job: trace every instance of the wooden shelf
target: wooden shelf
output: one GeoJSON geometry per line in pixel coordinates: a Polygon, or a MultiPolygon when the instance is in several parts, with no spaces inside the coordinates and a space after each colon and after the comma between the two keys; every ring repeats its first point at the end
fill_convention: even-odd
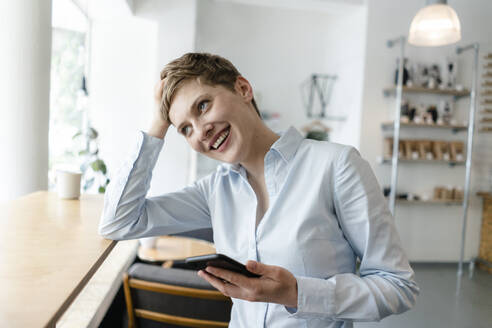
{"type": "MultiPolygon", "coordinates": [[[[461,91],[456,90],[444,89],[443,90],[439,89],[433,89],[421,87],[407,87],[403,86],[403,93],[424,93],[428,94],[447,95],[452,96],[457,98],[469,96],[470,95],[470,91],[466,89],[461,91]]],[[[383,90],[385,96],[389,96],[396,93],[396,87],[392,86],[383,90]]]]}
{"type": "MultiPolygon", "coordinates": [[[[442,129],[448,129],[453,131],[451,132],[467,131],[468,127],[464,125],[443,125],[431,124],[433,125],[427,124],[405,123],[400,123],[400,127],[421,128],[442,129]]],[[[394,122],[383,122],[380,127],[384,130],[393,130],[394,124],[394,122]]]]}
{"type": "Polygon", "coordinates": [[[405,199],[396,199],[397,204],[398,203],[407,204],[415,204],[434,205],[462,205],[462,201],[456,200],[426,200],[428,201],[420,200],[414,200],[410,201],[405,199]]]}
{"type": "MultiPolygon", "coordinates": [[[[399,162],[404,163],[414,163],[435,164],[446,164],[452,166],[461,165],[465,165],[466,161],[456,161],[436,160],[418,159],[416,160],[403,158],[399,158],[399,162]]],[[[392,162],[392,158],[388,158],[384,157],[381,164],[391,164],[392,162]]]]}

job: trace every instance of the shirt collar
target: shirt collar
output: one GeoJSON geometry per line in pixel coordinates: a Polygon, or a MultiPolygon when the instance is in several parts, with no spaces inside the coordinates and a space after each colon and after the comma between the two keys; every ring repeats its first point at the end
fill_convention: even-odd
{"type": "Polygon", "coordinates": [[[291,126],[286,132],[280,133],[280,137],[270,148],[277,151],[286,162],[288,162],[293,158],[299,147],[301,143],[304,138],[302,136],[295,128],[291,126]]]}
{"type": "MultiPolygon", "coordinates": [[[[281,137],[271,146],[270,151],[273,149],[278,152],[284,161],[288,163],[294,156],[298,149],[303,139],[302,135],[292,126],[285,131],[278,133],[281,137]]],[[[240,174],[244,168],[239,164],[233,164],[225,163],[219,166],[219,168],[222,172],[222,173],[227,174],[230,170],[240,174]]]]}

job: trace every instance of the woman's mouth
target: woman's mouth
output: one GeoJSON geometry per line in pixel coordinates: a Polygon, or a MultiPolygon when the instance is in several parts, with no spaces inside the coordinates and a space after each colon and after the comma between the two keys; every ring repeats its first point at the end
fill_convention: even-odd
{"type": "Polygon", "coordinates": [[[211,147],[212,150],[218,151],[220,152],[224,150],[228,144],[230,132],[230,127],[229,127],[222,131],[220,135],[211,147]]]}

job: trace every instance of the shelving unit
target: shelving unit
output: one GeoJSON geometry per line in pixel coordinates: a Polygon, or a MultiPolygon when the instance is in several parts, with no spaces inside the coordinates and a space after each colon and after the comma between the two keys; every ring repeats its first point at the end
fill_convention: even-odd
{"type": "MultiPolygon", "coordinates": [[[[477,264],[490,273],[492,273],[492,246],[490,237],[492,229],[492,217],[490,209],[492,202],[492,196],[490,192],[478,192],[477,195],[483,198],[482,220],[480,244],[478,257],[471,260],[470,265],[470,278],[473,274],[475,264],[477,264]]],[[[492,52],[490,49],[487,54],[483,56],[483,70],[480,97],[481,95],[481,108],[480,112],[481,116],[480,123],[478,131],[482,133],[492,133],[492,105],[492,52]]]]}
{"type": "Polygon", "coordinates": [[[462,201],[452,200],[413,200],[397,199],[396,201],[397,203],[406,204],[410,204],[435,205],[462,205],[462,201]]]}
{"type": "MultiPolygon", "coordinates": [[[[472,84],[471,91],[465,90],[430,89],[419,87],[409,87],[403,86],[403,64],[405,56],[404,48],[406,39],[402,36],[394,40],[389,40],[387,43],[388,47],[393,47],[397,42],[400,46],[399,63],[396,86],[383,89],[384,96],[395,95],[396,99],[394,112],[395,114],[393,132],[393,148],[391,162],[392,166],[391,175],[391,183],[389,199],[389,205],[391,212],[395,215],[396,192],[398,179],[399,149],[400,139],[399,139],[401,127],[406,123],[400,123],[402,97],[404,93],[412,93],[431,94],[445,96],[452,96],[455,101],[463,97],[470,97],[470,106],[468,118],[467,133],[466,161],[464,195],[462,203],[463,209],[463,217],[460,258],[457,272],[458,276],[462,276],[462,267],[464,255],[464,248],[466,232],[467,215],[469,202],[471,167],[471,163],[473,148],[473,138],[475,125],[476,97],[478,70],[478,64],[479,44],[475,43],[462,47],[457,47],[455,52],[459,55],[468,50],[473,50],[474,58],[472,76],[472,84]]],[[[492,81],[485,81],[483,86],[492,86],[492,81]]]]}
{"type": "MultiPolygon", "coordinates": [[[[411,159],[399,158],[399,162],[406,163],[415,164],[419,163],[428,164],[446,164],[450,166],[463,165],[467,164],[466,163],[465,161],[454,161],[448,160],[450,161],[442,160],[437,160],[417,159],[411,159]]],[[[392,158],[388,157],[384,157],[382,160],[381,164],[391,164],[392,160],[392,158]]]]}
{"type": "Polygon", "coordinates": [[[490,133],[492,133],[492,127],[483,127],[479,129],[479,132],[490,133]]]}
{"type": "MultiPolygon", "coordinates": [[[[401,164],[404,165],[418,165],[422,164],[427,165],[447,165],[450,167],[467,165],[465,160],[424,159],[423,158],[417,159],[412,159],[400,156],[397,156],[397,165],[401,164]]],[[[408,130],[427,128],[444,131],[451,131],[452,133],[456,133],[467,130],[469,126],[459,125],[445,125],[427,124],[405,123],[400,122],[399,129],[410,129],[408,130]]],[[[417,205],[463,205],[463,200],[445,199],[415,200],[409,200],[398,198],[395,194],[394,204],[417,205]]],[[[383,122],[380,128],[384,131],[394,131],[395,122],[383,122]]],[[[393,165],[394,158],[389,156],[385,156],[379,159],[379,164],[388,164],[393,165]]],[[[425,91],[421,91],[420,93],[425,93],[425,91]]],[[[395,186],[395,193],[396,191],[396,184],[395,186]]],[[[423,90],[427,89],[421,88],[423,90]]],[[[389,200],[391,203],[391,198],[389,200]]]]}
{"type": "MultiPolygon", "coordinates": [[[[444,89],[432,88],[434,89],[414,86],[410,87],[404,86],[403,85],[402,90],[403,93],[423,93],[440,95],[447,96],[452,96],[457,99],[470,96],[470,91],[466,89],[462,90],[444,89]]],[[[397,86],[391,86],[393,87],[388,87],[383,90],[384,95],[387,97],[396,94],[397,86]]]]}
{"type": "MultiPolygon", "coordinates": [[[[392,86],[383,89],[383,95],[386,97],[397,96],[401,105],[401,98],[403,94],[423,94],[447,97],[452,97],[454,101],[471,96],[473,90],[466,89],[460,90],[450,89],[428,88],[416,86],[409,87],[400,85],[401,91],[398,95],[398,86],[392,86]]],[[[403,122],[388,121],[381,124],[382,131],[394,131],[395,139],[399,141],[400,129],[420,129],[447,130],[453,133],[464,132],[470,129],[470,122],[466,125],[461,124],[455,125],[421,124],[410,122],[407,123],[403,122]]],[[[394,155],[395,158],[383,158],[381,164],[393,164],[392,175],[397,176],[399,162],[414,164],[418,163],[433,164],[446,164],[452,167],[458,165],[466,165],[466,161],[424,160],[426,159],[413,160],[400,158],[394,155]]],[[[395,209],[395,195],[392,200],[390,196],[390,208],[394,215],[395,209]]],[[[392,188],[396,189],[396,185],[393,187],[393,181],[397,179],[392,176],[392,188]]],[[[399,110],[395,117],[400,120],[399,110]]]]}
{"type": "MultiPolygon", "coordinates": [[[[456,133],[462,131],[466,131],[469,127],[465,125],[448,125],[426,124],[406,123],[400,122],[400,127],[407,128],[411,128],[434,129],[441,129],[445,130],[446,129],[450,130],[454,133],[456,133]]],[[[393,130],[394,126],[394,122],[384,122],[380,125],[383,131],[388,131],[393,130]]]]}
{"type": "Polygon", "coordinates": [[[481,118],[479,122],[479,126],[478,131],[488,133],[492,132],[492,117],[489,115],[492,115],[492,58],[485,56],[483,58],[485,63],[483,67],[482,82],[481,103],[481,108],[480,112],[481,118]]]}

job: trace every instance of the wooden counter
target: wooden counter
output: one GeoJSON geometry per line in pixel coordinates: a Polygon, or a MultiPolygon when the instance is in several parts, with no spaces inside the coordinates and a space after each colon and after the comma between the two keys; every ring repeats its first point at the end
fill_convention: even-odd
{"type": "Polygon", "coordinates": [[[103,205],[103,198],[99,195],[82,195],[81,200],[60,200],[55,193],[39,191],[9,202],[0,203],[0,278],[2,289],[0,296],[0,327],[54,327],[56,322],[108,255],[117,242],[104,239],[98,235],[97,229],[103,205]]]}

